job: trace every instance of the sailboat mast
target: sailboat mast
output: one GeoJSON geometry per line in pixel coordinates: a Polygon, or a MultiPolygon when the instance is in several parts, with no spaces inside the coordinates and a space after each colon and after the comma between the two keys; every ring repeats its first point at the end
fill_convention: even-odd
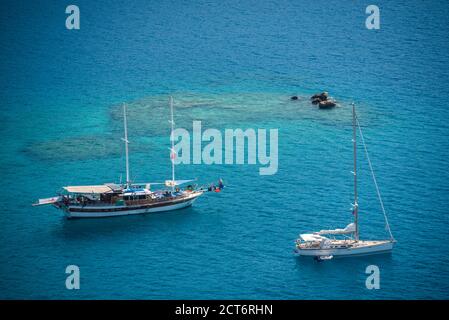
{"type": "Polygon", "coordinates": [[[354,177],[354,211],[353,211],[355,223],[355,240],[359,241],[359,236],[358,215],[358,202],[357,181],[357,151],[356,130],[356,119],[355,106],[353,102],[352,104],[353,122],[353,140],[354,170],[353,169],[354,177]]]}
{"type": "Polygon", "coordinates": [[[173,134],[174,130],[174,125],[173,106],[173,99],[171,95],[169,99],[169,100],[171,116],[171,121],[170,119],[171,127],[171,132],[170,136],[171,144],[171,152],[170,156],[172,164],[172,192],[174,192],[175,185],[175,161],[174,142],[174,138],[173,134]]]}
{"type": "Polygon", "coordinates": [[[127,113],[126,104],[123,104],[124,125],[124,139],[121,139],[124,141],[125,145],[126,168],[126,187],[129,187],[130,182],[129,171],[129,152],[128,147],[129,141],[128,141],[127,122],[127,113]]]}

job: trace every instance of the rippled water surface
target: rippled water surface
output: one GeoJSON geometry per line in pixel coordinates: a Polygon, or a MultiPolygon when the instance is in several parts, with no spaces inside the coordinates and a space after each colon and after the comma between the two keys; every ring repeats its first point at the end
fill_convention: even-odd
{"type": "MultiPolygon", "coordinates": [[[[1,138],[0,172],[3,184],[0,218],[0,298],[140,298],[362,299],[449,298],[448,196],[449,119],[445,97],[449,83],[449,5],[443,1],[376,1],[381,11],[381,30],[365,29],[367,1],[208,1],[132,1],[76,1],[81,11],[81,30],[65,30],[65,4],[52,1],[37,2],[9,1],[2,5],[0,24],[2,48],[0,52],[1,138]],[[31,208],[31,203],[40,197],[52,196],[61,186],[119,181],[124,169],[120,105],[128,103],[132,178],[136,181],[162,181],[170,175],[167,95],[174,95],[177,126],[190,129],[194,120],[201,120],[204,128],[279,128],[279,171],[273,176],[259,176],[259,165],[178,165],[179,178],[196,178],[205,183],[222,177],[228,186],[223,193],[205,195],[190,208],[170,213],[91,220],[66,220],[54,208],[31,208]],[[355,101],[397,243],[394,254],[327,261],[320,264],[293,256],[294,240],[300,232],[342,227],[351,221],[352,182],[351,101],[355,101]],[[340,104],[334,110],[319,110],[309,104],[308,95],[326,89],[340,104]],[[65,267],[73,263],[81,268],[81,291],[65,290],[65,267]],[[365,268],[372,263],[381,267],[381,290],[365,289],[365,268]],[[293,93],[301,98],[297,101],[288,100],[293,93]]],[[[363,238],[386,237],[381,212],[365,159],[360,154],[360,221],[363,238]]]]}

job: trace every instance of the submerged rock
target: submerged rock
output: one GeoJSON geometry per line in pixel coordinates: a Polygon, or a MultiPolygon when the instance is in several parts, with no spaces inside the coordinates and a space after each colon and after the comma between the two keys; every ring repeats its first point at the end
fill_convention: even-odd
{"type": "Polygon", "coordinates": [[[298,100],[299,99],[298,96],[293,96],[289,99],[294,100],[298,100]]]}

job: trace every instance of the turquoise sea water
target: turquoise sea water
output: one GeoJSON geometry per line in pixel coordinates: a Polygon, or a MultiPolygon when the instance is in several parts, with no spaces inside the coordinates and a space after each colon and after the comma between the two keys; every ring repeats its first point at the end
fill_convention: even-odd
{"type": "MultiPolygon", "coordinates": [[[[65,4],[58,1],[5,1],[0,11],[1,50],[0,55],[1,138],[0,171],[3,185],[0,206],[0,298],[86,299],[91,298],[174,298],[197,299],[222,298],[279,299],[449,299],[448,186],[449,133],[446,94],[449,84],[449,7],[446,1],[375,1],[381,11],[381,30],[365,29],[365,8],[371,1],[254,1],[171,1],[75,1],[81,12],[81,30],[65,30],[65,4]],[[171,93],[175,100],[177,126],[189,128],[194,120],[201,120],[205,128],[279,128],[279,171],[273,176],[261,176],[255,165],[178,165],[179,178],[197,177],[204,183],[222,177],[228,186],[223,193],[205,195],[191,208],[170,213],[92,220],[67,220],[53,208],[31,208],[35,199],[53,195],[61,186],[118,181],[125,168],[119,104],[128,102],[132,177],[139,181],[160,181],[170,176],[168,155],[169,114],[165,103],[171,93]],[[355,100],[397,245],[393,254],[328,261],[320,264],[293,256],[294,241],[300,232],[342,227],[351,221],[350,205],[352,198],[351,102],[355,100]],[[317,110],[306,101],[309,94],[326,89],[342,106],[330,111],[317,110]],[[81,290],[65,290],[65,267],[71,263],[81,267],[81,290]],[[380,267],[381,290],[365,289],[365,268],[372,263],[380,267]],[[288,100],[294,93],[302,98],[297,103],[288,100]]],[[[386,237],[381,212],[365,159],[360,155],[360,231],[365,238],[386,237]]]]}

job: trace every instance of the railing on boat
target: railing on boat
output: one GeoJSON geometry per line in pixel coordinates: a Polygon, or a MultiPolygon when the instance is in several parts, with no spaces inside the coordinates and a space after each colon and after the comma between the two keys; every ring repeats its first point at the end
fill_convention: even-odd
{"type": "MultiPolygon", "coordinates": [[[[137,200],[124,200],[122,203],[126,204],[127,206],[134,205],[140,205],[153,203],[169,201],[186,197],[188,195],[181,195],[183,194],[176,196],[166,196],[159,198],[135,199],[137,200]]],[[[102,201],[94,201],[90,202],[86,202],[84,203],[78,202],[72,202],[71,201],[70,206],[84,207],[86,206],[91,207],[96,207],[113,206],[117,205],[117,201],[112,201],[108,202],[102,201]]]]}

